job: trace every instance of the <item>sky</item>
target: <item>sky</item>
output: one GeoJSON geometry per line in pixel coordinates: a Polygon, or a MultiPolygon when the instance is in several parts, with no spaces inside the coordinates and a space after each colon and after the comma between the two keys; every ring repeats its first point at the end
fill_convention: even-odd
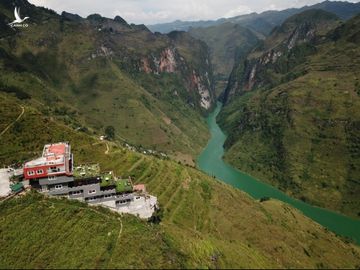
{"type": "MultiPolygon", "coordinates": [[[[52,9],[60,13],[64,11],[78,14],[83,17],[87,17],[89,14],[98,13],[105,17],[114,18],[117,14],[130,23],[141,24],[151,24],[169,22],[177,20],[206,20],[231,17],[246,14],[253,12],[261,12],[267,10],[280,10],[292,7],[301,7],[307,5],[311,5],[324,0],[30,0],[28,1],[38,6],[44,6],[52,9]]],[[[348,2],[359,2],[360,0],[348,0],[348,2]]]]}

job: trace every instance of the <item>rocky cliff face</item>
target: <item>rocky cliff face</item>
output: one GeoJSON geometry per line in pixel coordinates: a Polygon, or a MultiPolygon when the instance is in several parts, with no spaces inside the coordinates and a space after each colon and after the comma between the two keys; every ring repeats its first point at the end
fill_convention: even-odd
{"type": "MultiPolygon", "coordinates": [[[[359,215],[360,199],[354,194],[359,194],[360,158],[359,150],[360,96],[359,72],[360,56],[359,43],[360,15],[323,35],[321,31],[326,31],[329,20],[314,24],[295,18],[286,25],[275,30],[270,38],[265,41],[262,48],[253,51],[239,68],[239,73],[234,75],[233,87],[226,104],[219,116],[219,122],[229,135],[225,144],[226,151],[225,159],[238,168],[278,187],[298,198],[323,207],[327,207],[355,217],[359,215]]],[[[316,13],[311,18],[321,18],[321,14],[316,13]]]]}
{"type": "Polygon", "coordinates": [[[0,2],[0,29],[7,29],[0,32],[0,82],[25,92],[29,95],[48,105],[50,109],[67,107],[85,125],[100,133],[109,125],[115,126],[118,136],[132,144],[172,151],[178,153],[196,155],[208,140],[208,131],[201,117],[208,112],[213,104],[213,79],[211,62],[206,44],[193,38],[189,34],[182,32],[175,32],[165,35],[151,32],[143,25],[129,24],[119,16],[112,19],[96,14],[83,18],[77,15],[64,12],[60,15],[48,9],[36,7],[24,0],[5,0],[0,2]],[[31,17],[28,21],[29,27],[25,29],[16,28],[12,29],[6,24],[13,20],[13,11],[15,6],[20,7],[23,15],[31,17]],[[13,79],[21,72],[26,72],[21,80],[13,79]],[[197,138],[192,138],[193,134],[198,134],[197,138]]]}
{"type": "MultiPolygon", "coordinates": [[[[180,75],[184,80],[184,84],[190,96],[189,97],[193,96],[198,104],[193,106],[200,106],[205,111],[209,110],[214,101],[213,94],[213,85],[210,78],[212,73],[211,67],[209,64],[209,59],[206,59],[204,64],[205,68],[199,69],[188,63],[185,59],[179,52],[175,44],[170,47],[165,48],[156,54],[153,53],[150,55],[143,57],[140,61],[139,71],[149,74],[158,75],[162,73],[171,73],[180,75]]],[[[198,42],[195,39],[194,42],[198,42]]]]}
{"type": "Polygon", "coordinates": [[[302,72],[297,73],[292,71],[294,67],[304,62],[306,57],[315,52],[315,43],[321,40],[323,35],[336,25],[338,21],[336,16],[327,12],[319,10],[310,10],[289,18],[281,26],[274,29],[269,37],[259,46],[250,53],[245,60],[238,62],[235,66],[230,77],[229,82],[224,94],[224,101],[228,102],[231,97],[256,88],[269,88],[289,80],[297,76],[302,75],[302,72]]]}
{"type": "Polygon", "coordinates": [[[97,49],[95,54],[90,57],[101,56],[111,57],[120,62],[123,68],[133,75],[139,73],[143,73],[154,76],[161,80],[161,74],[171,74],[180,78],[182,82],[181,88],[186,89],[187,94],[182,95],[189,104],[203,112],[208,111],[214,102],[213,94],[214,90],[213,82],[212,78],[213,74],[211,63],[209,56],[209,50],[206,44],[193,38],[188,34],[184,32],[173,32],[167,35],[155,34],[151,33],[145,26],[128,25],[125,21],[118,16],[113,20],[101,17],[100,15],[95,14],[90,16],[82,23],[86,25],[90,24],[93,29],[98,32],[98,36],[97,43],[100,44],[97,49]],[[133,43],[136,39],[137,44],[133,43]]]}

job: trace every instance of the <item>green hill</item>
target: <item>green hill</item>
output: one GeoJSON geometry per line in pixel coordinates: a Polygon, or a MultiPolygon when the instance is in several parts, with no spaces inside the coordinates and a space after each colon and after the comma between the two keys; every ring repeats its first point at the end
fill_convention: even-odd
{"type": "Polygon", "coordinates": [[[94,14],[85,19],[68,13],[59,15],[52,11],[34,6],[25,1],[7,1],[0,2],[1,27],[8,30],[1,32],[0,49],[0,84],[2,91],[24,92],[33,99],[47,104],[52,114],[67,118],[75,127],[88,126],[99,135],[103,134],[106,126],[114,126],[117,138],[133,144],[164,151],[173,156],[180,154],[195,156],[206,142],[208,138],[208,133],[202,116],[211,109],[213,101],[213,85],[212,71],[206,45],[185,34],[178,36],[152,34],[146,27],[128,24],[118,16],[113,20],[94,14]],[[10,28],[6,23],[12,21],[14,4],[30,17],[27,28],[10,28]],[[194,138],[193,133],[199,134],[194,138]]]}
{"type": "Polygon", "coordinates": [[[274,268],[283,267],[326,268],[357,267],[360,263],[360,252],[359,248],[333,234],[286,204],[273,200],[263,202],[255,201],[242,192],[215,180],[195,169],[170,161],[163,160],[128,151],[115,143],[101,141],[83,132],[73,130],[60,121],[44,114],[26,101],[21,101],[9,94],[1,94],[0,118],[1,128],[16,119],[24,108],[25,112],[20,119],[1,135],[0,146],[0,164],[38,156],[44,142],[67,140],[71,143],[74,152],[76,164],[92,162],[99,162],[103,171],[114,170],[118,176],[133,176],[136,183],[145,183],[149,192],[157,196],[164,215],[160,224],[151,224],[127,215],[120,216],[102,208],[89,207],[82,203],[67,200],[46,198],[36,194],[30,194],[11,199],[2,203],[0,209],[0,244],[2,248],[0,263],[0,268],[114,268],[123,267],[150,268],[205,268],[243,267],[274,268]]]}
{"type": "MultiPolygon", "coordinates": [[[[8,29],[0,34],[0,166],[23,162],[39,155],[45,143],[67,141],[71,144],[76,164],[99,163],[103,171],[113,170],[120,177],[132,176],[135,183],[144,183],[149,193],[157,196],[161,209],[161,222],[156,224],[127,215],[120,215],[100,207],[91,207],[81,202],[42,196],[34,191],[0,202],[0,268],[247,268],[358,268],[360,264],[360,249],[349,240],[338,236],[306,217],[299,211],[274,199],[259,201],[252,199],[248,195],[205,174],[191,166],[185,166],[180,163],[134,152],[123,147],[123,140],[133,144],[155,148],[184,159],[190,158],[186,154],[197,155],[209,136],[202,116],[211,109],[214,95],[212,70],[206,45],[183,32],[173,32],[168,35],[152,34],[143,25],[129,25],[120,16],[110,20],[94,13],[86,19],[65,12],[61,16],[49,10],[35,7],[24,0],[0,2],[0,16],[5,22],[11,20],[13,5],[20,6],[23,13],[30,17],[28,29],[9,30],[1,20],[0,29],[8,29]],[[112,142],[99,140],[106,126],[114,126],[116,137],[112,142]]],[[[336,30],[330,35],[336,52],[338,43],[347,46],[352,57],[358,48],[351,44],[358,36],[348,24],[341,32],[347,33],[347,40],[336,30]]],[[[357,136],[350,125],[349,137],[356,150],[357,136]]],[[[344,71],[348,72],[350,60],[344,59],[344,71]]],[[[334,56],[333,52],[319,61],[326,61],[334,56]]],[[[352,174],[357,175],[357,163],[352,174]]],[[[320,101],[312,98],[310,104],[320,101]]],[[[316,72],[322,72],[320,64],[316,72]]]]}
{"type": "Polygon", "coordinates": [[[228,89],[227,104],[220,116],[220,123],[228,133],[226,159],[238,168],[273,184],[294,196],[308,202],[335,210],[354,217],[359,217],[360,168],[359,149],[359,123],[360,119],[359,78],[360,53],[359,48],[359,15],[334,30],[325,30],[336,22],[329,14],[321,13],[325,16],[313,15],[315,27],[303,33],[305,16],[319,11],[309,11],[300,17],[291,18],[281,27],[275,31],[264,43],[265,50],[258,48],[251,53],[232,83],[239,86],[228,89]],[[302,35],[309,32],[316,33],[311,39],[303,40],[302,35]]]}

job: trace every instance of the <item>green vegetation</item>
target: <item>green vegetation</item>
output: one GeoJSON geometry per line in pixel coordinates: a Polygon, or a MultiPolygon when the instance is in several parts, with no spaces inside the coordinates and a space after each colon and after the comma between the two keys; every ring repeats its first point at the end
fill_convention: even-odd
{"type": "Polygon", "coordinates": [[[133,188],[130,181],[128,180],[122,179],[118,179],[120,180],[116,181],[116,191],[120,193],[126,192],[130,192],[133,191],[133,188]]]}
{"type": "Polygon", "coordinates": [[[113,140],[115,137],[115,128],[112,126],[107,126],[105,129],[105,133],[106,137],[110,140],[113,140]]]}
{"type": "Polygon", "coordinates": [[[178,20],[168,23],[162,23],[148,26],[150,30],[163,33],[167,33],[176,30],[188,31],[194,28],[205,28],[213,26],[218,26],[222,24],[232,23],[237,24],[250,29],[262,35],[268,36],[274,28],[284,22],[289,17],[310,9],[319,9],[334,13],[343,20],[349,19],[360,12],[360,3],[355,3],[343,1],[323,1],[314,5],[310,5],[299,8],[293,8],[282,10],[268,10],[261,13],[251,13],[228,18],[223,18],[216,20],[184,21],[178,20]]]}
{"type": "MultiPolygon", "coordinates": [[[[85,21],[57,15],[53,12],[31,6],[25,1],[21,1],[35,23],[21,33],[1,32],[0,47],[0,80],[2,87],[0,93],[0,165],[7,165],[24,161],[39,156],[45,143],[68,140],[72,147],[76,164],[93,164],[76,169],[78,177],[97,176],[101,171],[112,171],[122,179],[133,179],[134,184],[145,183],[148,192],[157,196],[161,208],[149,222],[127,215],[120,215],[102,207],[91,207],[81,202],[45,197],[32,191],[0,203],[0,268],[265,268],[357,268],[360,264],[360,248],[337,236],[306,217],[300,212],[274,199],[255,201],[242,192],[218,181],[189,166],[130,151],[121,146],[120,140],[168,151],[195,154],[199,152],[208,135],[201,113],[205,113],[199,106],[196,91],[186,94],[194,80],[187,77],[195,71],[203,79],[207,71],[211,82],[212,77],[203,43],[193,44],[194,39],[183,33],[174,33],[168,36],[153,35],[142,27],[128,25],[118,17],[115,22],[94,14],[85,21]],[[179,69],[174,73],[143,72],[145,59],[150,61],[153,56],[160,57],[171,44],[176,47],[175,59],[179,69]],[[113,126],[116,132],[114,141],[102,141],[97,138],[106,126],[113,126]]],[[[233,111],[229,105],[229,117],[236,120],[245,115],[257,125],[248,128],[246,121],[240,122],[249,135],[246,147],[253,147],[251,138],[259,142],[256,149],[262,154],[269,148],[272,172],[282,176],[288,161],[281,158],[288,151],[284,142],[289,132],[288,124],[297,127],[309,127],[310,130],[294,129],[301,134],[285,141],[303,153],[304,146],[295,143],[311,138],[312,151],[305,153],[308,163],[319,163],[318,149],[329,148],[329,159],[333,158],[331,150],[340,156],[347,151],[351,152],[353,164],[348,167],[349,179],[356,181],[358,173],[358,121],[344,121],[344,115],[357,116],[357,94],[351,90],[342,97],[336,93],[356,84],[335,77],[351,78],[350,66],[358,51],[356,46],[342,40],[334,42],[331,52],[320,46],[319,59],[311,58],[314,63],[328,63],[329,59],[344,66],[337,74],[330,68],[325,71],[338,80],[324,80],[324,67],[313,64],[312,91],[303,96],[301,91],[292,91],[283,85],[264,99],[261,89],[244,96],[249,101],[245,111],[233,111]],[[311,104],[318,106],[318,111],[310,107],[311,119],[299,118],[284,123],[284,119],[311,104]],[[339,135],[334,128],[337,124],[345,126],[346,140],[333,140],[339,135]],[[343,59],[337,42],[349,48],[348,59],[343,59]],[[313,126],[308,123],[318,123],[319,137],[310,137],[313,126]],[[329,112],[336,112],[335,120],[326,118],[329,112]],[[264,132],[255,136],[250,133],[263,128],[264,132]],[[339,100],[345,105],[337,108],[339,100]]],[[[0,17],[9,20],[12,16],[12,1],[2,1],[0,5],[0,17]]],[[[117,181],[117,189],[126,191],[129,187],[128,180],[117,181]]],[[[105,173],[103,186],[111,182],[113,176],[105,173]]],[[[309,76],[294,81],[304,85],[308,82],[309,76]]],[[[298,166],[305,178],[313,175],[313,170],[304,172],[298,166]]],[[[357,35],[351,34],[351,40],[357,40],[357,35]]],[[[242,105],[243,98],[233,103],[242,105]]],[[[335,162],[329,164],[336,170],[335,162]]]]}
{"type": "MultiPolygon", "coordinates": [[[[100,168],[105,171],[112,171],[123,178],[133,177],[134,184],[145,183],[149,193],[157,196],[162,210],[148,223],[127,215],[121,216],[102,208],[91,208],[81,202],[47,198],[34,194],[9,200],[1,204],[0,211],[1,248],[0,268],[20,268],[24,267],[43,268],[116,268],[130,266],[144,268],[177,268],[182,267],[193,268],[256,267],[260,268],[295,267],[313,268],[318,267],[346,267],[353,268],[360,264],[360,252],[359,248],[337,237],[332,233],[305,217],[298,211],[275,200],[260,202],[252,199],[242,192],[215,180],[195,169],[176,163],[128,151],[114,142],[108,142],[110,151],[106,154],[106,143],[86,133],[69,128],[60,121],[49,117],[27,104],[24,115],[21,119],[21,131],[10,129],[2,135],[0,142],[0,163],[5,164],[38,156],[44,142],[67,140],[71,143],[76,164],[99,163],[100,168]],[[40,127],[39,132],[35,132],[40,127]]],[[[1,108],[0,123],[7,123],[21,112],[12,110],[24,102],[8,95],[0,94],[4,104],[1,108]]]]}
{"type": "Polygon", "coordinates": [[[2,249],[0,256],[0,268],[84,268],[88,269],[97,268],[126,268],[130,266],[137,268],[177,268],[183,266],[182,254],[170,246],[168,237],[160,226],[153,226],[134,217],[126,215],[122,217],[104,208],[91,208],[84,203],[62,199],[51,199],[32,193],[24,197],[13,199],[1,205],[0,214],[2,222],[0,226],[1,234],[0,242],[2,249]]]}
{"type": "MultiPolygon", "coordinates": [[[[114,127],[107,130],[110,139],[127,142],[133,145],[159,150],[172,154],[181,153],[196,156],[208,140],[208,133],[201,115],[207,113],[200,105],[200,97],[197,87],[190,82],[193,71],[202,78],[202,84],[212,93],[212,73],[209,62],[206,62],[207,48],[203,43],[192,38],[187,34],[171,36],[151,34],[147,29],[129,25],[119,20],[114,20],[93,16],[86,20],[72,20],[66,15],[60,16],[48,10],[36,7],[24,1],[19,4],[31,17],[31,27],[21,30],[21,36],[16,32],[10,35],[5,35],[0,41],[0,93],[12,93],[19,98],[29,102],[34,106],[46,110],[48,115],[66,122],[69,127],[81,129],[101,136],[108,127],[114,127]],[[156,59],[165,59],[164,53],[168,49],[174,53],[174,62],[166,65],[174,67],[173,73],[162,65],[163,70],[156,66],[156,59]],[[47,107],[39,106],[46,103],[47,107]],[[194,133],[199,135],[194,138],[194,133]]],[[[2,1],[0,5],[1,25],[12,19],[13,11],[12,1],[2,1]]]]}
{"type": "Polygon", "coordinates": [[[246,55],[257,43],[259,40],[255,33],[248,29],[243,27],[238,24],[229,22],[214,26],[203,28],[191,28],[189,31],[190,35],[203,41],[209,46],[210,50],[211,59],[214,69],[216,85],[216,92],[218,96],[225,88],[227,81],[234,64],[235,59],[240,59],[246,55]]]}
{"type": "Polygon", "coordinates": [[[115,183],[115,178],[113,174],[113,172],[105,172],[107,173],[102,173],[101,175],[101,179],[100,186],[102,187],[115,186],[116,182],[115,183]]]}
{"type": "MultiPolygon", "coordinates": [[[[240,97],[230,98],[229,104],[224,107],[219,119],[221,125],[229,135],[226,145],[227,150],[225,159],[238,168],[275,185],[293,196],[313,204],[333,209],[353,217],[358,217],[360,204],[359,191],[360,161],[358,153],[360,110],[360,100],[356,89],[356,83],[360,77],[359,68],[360,51],[358,41],[355,42],[359,27],[360,17],[358,16],[323,37],[321,42],[309,41],[309,45],[301,44],[293,49],[299,51],[298,47],[310,46],[314,48],[312,54],[298,55],[299,59],[293,65],[289,65],[291,58],[287,63],[288,70],[284,74],[278,73],[277,82],[273,85],[269,82],[273,77],[265,77],[270,74],[274,75],[274,65],[263,66],[262,73],[255,76],[256,85],[253,91],[240,93],[240,97]],[[298,74],[285,80],[287,72],[298,74]]],[[[265,42],[275,41],[275,34],[265,42]]],[[[297,22],[296,18],[288,21],[297,22]]],[[[287,32],[281,32],[283,36],[287,32]]],[[[291,55],[292,49],[287,55],[291,55]]],[[[243,80],[239,76],[238,81],[243,80]]]]}
{"type": "MultiPolygon", "coordinates": [[[[79,164],[74,167],[74,177],[77,179],[82,179],[100,176],[100,168],[99,164],[79,164]]],[[[109,174],[105,174],[104,177],[107,178],[105,177],[109,174]]]]}

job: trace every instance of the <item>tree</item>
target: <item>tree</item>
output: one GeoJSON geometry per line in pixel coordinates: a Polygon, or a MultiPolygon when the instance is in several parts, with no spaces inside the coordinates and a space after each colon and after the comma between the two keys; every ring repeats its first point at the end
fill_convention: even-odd
{"type": "Polygon", "coordinates": [[[111,140],[112,139],[114,139],[115,135],[115,128],[112,126],[107,126],[105,130],[105,134],[107,138],[111,140]]]}

